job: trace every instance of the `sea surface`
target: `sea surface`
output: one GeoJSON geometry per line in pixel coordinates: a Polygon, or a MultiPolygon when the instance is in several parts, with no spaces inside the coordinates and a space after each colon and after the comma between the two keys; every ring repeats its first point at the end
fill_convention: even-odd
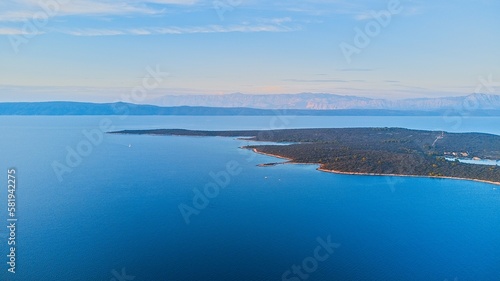
{"type": "Polygon", "coordinates": [[[275,158],[239,149],[249,141],[218,137],[142,136],[102,134],[103,130],[171,128],[222,130],[233,129],[265,129],[380,126],[500,134],[500,117],[481,117],[453,119],[442,117],[301,117],[279,116],[249,117],[194,117],[186,116],[138,117],[112,116],[36,117],[2,116],[0,120],[0,233],[0,280],[91,280],[119,281],[244,280],[390,280],[463,281],[500,280],[500,186],[463,180],[398,177],[342,175],[316,171],[317,165],[281,165],[270,167],[257,167],[258,163],[277,162],[275,158]],[[7,172],[9,168],[16,168],[16,274],[8,273],[7,172]]]}

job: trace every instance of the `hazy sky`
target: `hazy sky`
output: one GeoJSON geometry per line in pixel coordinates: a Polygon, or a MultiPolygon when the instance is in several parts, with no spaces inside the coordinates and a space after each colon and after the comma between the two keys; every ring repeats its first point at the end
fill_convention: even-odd
{"type": "Polygon", "coordinates": [[[148,99],[167,94],[220,94],[238,92],[254,94],[320,92],[376,97],[397,98],[465,95],[477,91],[498,93],[500,77],[500,0],[451,1],[374,0],[352,1],[335,0],[273,1],[247,0],[133,0],[129,1],[95,0],[9,0],[0,2],[0,101],[58,100],[111,101],[119,100],[135,91],[148,99]],[[151,72],[170,73],[153,79],[151,72]],[[490,80],[489,87],[482,87],[485,81],[490,80]]]}

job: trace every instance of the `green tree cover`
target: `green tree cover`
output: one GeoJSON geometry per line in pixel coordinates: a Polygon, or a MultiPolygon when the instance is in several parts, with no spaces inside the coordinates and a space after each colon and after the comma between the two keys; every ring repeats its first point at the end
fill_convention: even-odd
{"type": "Polygon", "coordinates": [[[500,166],[468,164],[444,160],[445,153],[467,153],[469,158],[476,157],[496,160],[500,159],[500,136],[480,133],[452,133],[437,131],[414,130],[399,128],[335,128],[333,129],[298,129],[254,131],[201,131],[179,130],[147,130],[123,131],[115,133],[136,134],[204,136],[244,137],[248,140],[294,143],[289,145],[252,145],[245,148],[254,149],[260,152],[272,154],[290,158],[293,162],[306,163],[319,163],[323,169],[352,173],[396,174],[409,175],[465,178],[500,182],[500,166]]]}

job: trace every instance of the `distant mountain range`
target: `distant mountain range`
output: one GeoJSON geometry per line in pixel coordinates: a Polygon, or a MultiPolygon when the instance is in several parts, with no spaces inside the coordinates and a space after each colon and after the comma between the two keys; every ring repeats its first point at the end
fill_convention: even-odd
{"type": "MultiPolygon", "coordinates": [[[[439,112],[404,111],[385,110],[302,110],[298,109],[286,110],[257,109],[249,108],[205,107],[177,106],[179,107],[164,107],[149,105],[140,105],[120,102],[116,103],[105,103],[101,104],[93,103],[67,102],[43,102],[23,103],[0,103],[0,115],[136,115],[196,115],[209,116],[213,115],[230,116],[237,116],[235,115],[248,116],[293,115],[314,115],[318,116],[349,115],[439,115],[439,112]]],[[[500,115],[500,109],[497,114],[500,115]]]]}
{"type": "Polygon", "coordinates": [[[397,100],[374,99],[352,96],[345,96],[330,94],[302,94],[260,95],[230,94],[226,95],[166,96],[155,101],[156,104],[163,104],[167,106],[151,105],[143,105],[119,102],[113,103],[53,102],[26,102],[0,103],[0,115],[239,115],[256,116],[281,114],[294,115],[309,115],[324,116],[347,115],[381,116],[385,115],[400,116],[467,115],[488,116],[500,116],[500,95],[475,94],[461,97],[409,99],[397,100]]]}
{"type": "Polygon", "coordinates": [[[372,109],[395,110],[416,110],[431,111],[435,110],[467,108],[476,110],[481,109],[489,109],[500,110],[500,95],[484,94],[472,94],[467,96],[434,98],[403,99],[399,100],[375,99],[362,97],[331,94],[303,93],[297,94],[248,95],[249,94],[234,93],[225,95],[181,95],[183,96],[169,95],[151,100],[150,103],[161,106],[196,106],[219,107],[244,107],[266,109],[303,109],[326,110],[351,109],[372,109]]]}

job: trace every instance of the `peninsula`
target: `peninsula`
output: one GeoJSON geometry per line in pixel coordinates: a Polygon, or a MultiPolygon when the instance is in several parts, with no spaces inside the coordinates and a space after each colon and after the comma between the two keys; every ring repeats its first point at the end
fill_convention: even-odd
{"type": "MultiPolygon", "coordinates": [[[[110,132],[114,134],[132,134],[194,136],[210,136],[237,137],[253,141],[262,141],[289,144],[265,145],[251,145],[242,147],[260,153],[288,159],[288,163],[320,164],[319,170],[338,173],[377,175],[423,176],[428,177],[451,178],[465,179],[500,184],[500,166],[463,163],[456,158],[493,160],[498,161],[500,157],[500,136],[496,135],[480,133],[453,133],[438,131],[415,130],[400,128],[322,128],[318,129],[252,130],[230,131],[208,131],[173,129],[141,130],[129,130],[110,132]],[[458,160],[450,162],[450,158],[458,160]]],[[[262,164],[267,166],[275,163],[262,164]]]]}

